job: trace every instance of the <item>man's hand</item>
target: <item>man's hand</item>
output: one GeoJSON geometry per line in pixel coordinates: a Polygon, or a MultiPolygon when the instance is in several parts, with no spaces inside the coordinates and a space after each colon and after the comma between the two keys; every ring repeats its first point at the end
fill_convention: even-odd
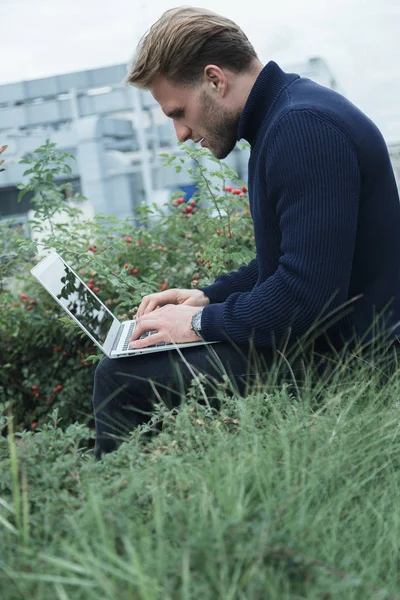
{"type": "MultiPolygon", "coordinates": [[[[0,154],[1,154],[9,147],[6,145],[2,145],[4,146],[0,147],[0,154]]],[[[6,169],[1,167],[1,166],[4,162],[4,159],[0,159],[0,171],[5,171],[6,169]]]]}
{"type": "Polygon", "coordinates": [[[157,308],[167,305],[179,305],[183,304],[200,308],[208,305],[210,302],[209,298],[200,290],[192,289],[179,289],[176,288],[144,296],[136,314],[136,318],[139,318],[146,314],[153,312],[157,308]]]}
{"type": "MultiPolygon", "coordinates": [[[[136,326],[131,337],[130,348],[144,348],[162,342],[183,343],[194,342],[198,342],[199,338],[191,328],[191,321],[192,317],[198,310],[198,306],[178,305],[169,304],[157,310],[154,310],[136,318],[136,326]],[[143,339],[138,339],[143,333],[156,330],[158,332],[150,335],[143,339]]],[[[151,296],[156,296],[159,294],[155,294],[151,296]]]]}

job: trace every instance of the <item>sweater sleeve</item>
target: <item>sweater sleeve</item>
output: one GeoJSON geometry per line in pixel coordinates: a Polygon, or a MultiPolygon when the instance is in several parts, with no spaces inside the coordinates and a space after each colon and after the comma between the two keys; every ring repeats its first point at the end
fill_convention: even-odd
{"type": "Polygon", "coordinates": [[[224,302],[231,294],[238,292],[244,292],[249,291],[253,288],[257,281],[258,275],[258,266],[257,259],[253,259],[247,266],[240,267],[238,270],[229,274],[225,274],[218,276],[213,284],[199,289],[202,290],[209,299],[211,304],[224,302]]]}
{"type": "Polygon", "coordinates": [[[274,201],[281,234],[280,258],[277,270],[257,287],[245,293],[234,293],[224,302],[205,307],[202,316],[202,335],[207,341],[230,339],[237,343],[247,343],[251,337],[256,346],[268,347],[283,340],[290,330],[292,338],[302,336],[323,314],[340,306],[347,300],[357,227],[360,180],[358,163],[355,150],[339,129],[329,121],[310,111],[302,110],[287,113],[277,124],[268,151],[268,163],[265,167],[269,194],[265,201],[274,201]]]}

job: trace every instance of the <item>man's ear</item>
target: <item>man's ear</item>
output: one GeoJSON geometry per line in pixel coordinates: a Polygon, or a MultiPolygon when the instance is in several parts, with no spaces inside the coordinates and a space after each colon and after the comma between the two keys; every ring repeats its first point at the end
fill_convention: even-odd
{"type": "Polygon", "coordinates": [[[219,67],[215,65],[211,64],[204,67],[204,80],[208,89],[214,92],[218,92],[220,94],[225,95],[227,87],[227,78],[223,70],[219,67]]]}

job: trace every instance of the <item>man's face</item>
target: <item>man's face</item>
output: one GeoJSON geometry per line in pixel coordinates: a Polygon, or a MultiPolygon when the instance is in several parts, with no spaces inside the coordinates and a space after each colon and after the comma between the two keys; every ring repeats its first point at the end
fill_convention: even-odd
{"type": "Polygon", "coordinates": [[[234,148],[237,140],[237,130],[240,114],[229,109],[207,89],[202,82],[193,87],[179,85],[160,77],[156,80],[151,90],[152,95],[160,105],[164,113],[173,120],[177,138],[181,143],[190,139],[197,143],[201,140],[201,146],[209,148],[215,157],[221,159],[226,157],[234,148]]]}

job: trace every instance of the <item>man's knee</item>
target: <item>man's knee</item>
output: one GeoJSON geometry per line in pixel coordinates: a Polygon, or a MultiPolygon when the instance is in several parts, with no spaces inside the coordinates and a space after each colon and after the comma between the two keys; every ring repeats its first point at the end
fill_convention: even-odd
{"type": "Polygon", "coordinates": [[[115,403],[115,399],[122,390],[124,386],[117,382],[118,361],[105,357],[98,363],[94,377],[94,382],[93,405],[95,413],[108,408],[115,403]]]}
{"type": "Polygon", "coordinates": [[[95,381],[103,381],[112,378],[115,371],[115,365],[116,361],[108,358],[107,357],[103,357],[96,367],[95,373],[94,377],[95,381]]]}

